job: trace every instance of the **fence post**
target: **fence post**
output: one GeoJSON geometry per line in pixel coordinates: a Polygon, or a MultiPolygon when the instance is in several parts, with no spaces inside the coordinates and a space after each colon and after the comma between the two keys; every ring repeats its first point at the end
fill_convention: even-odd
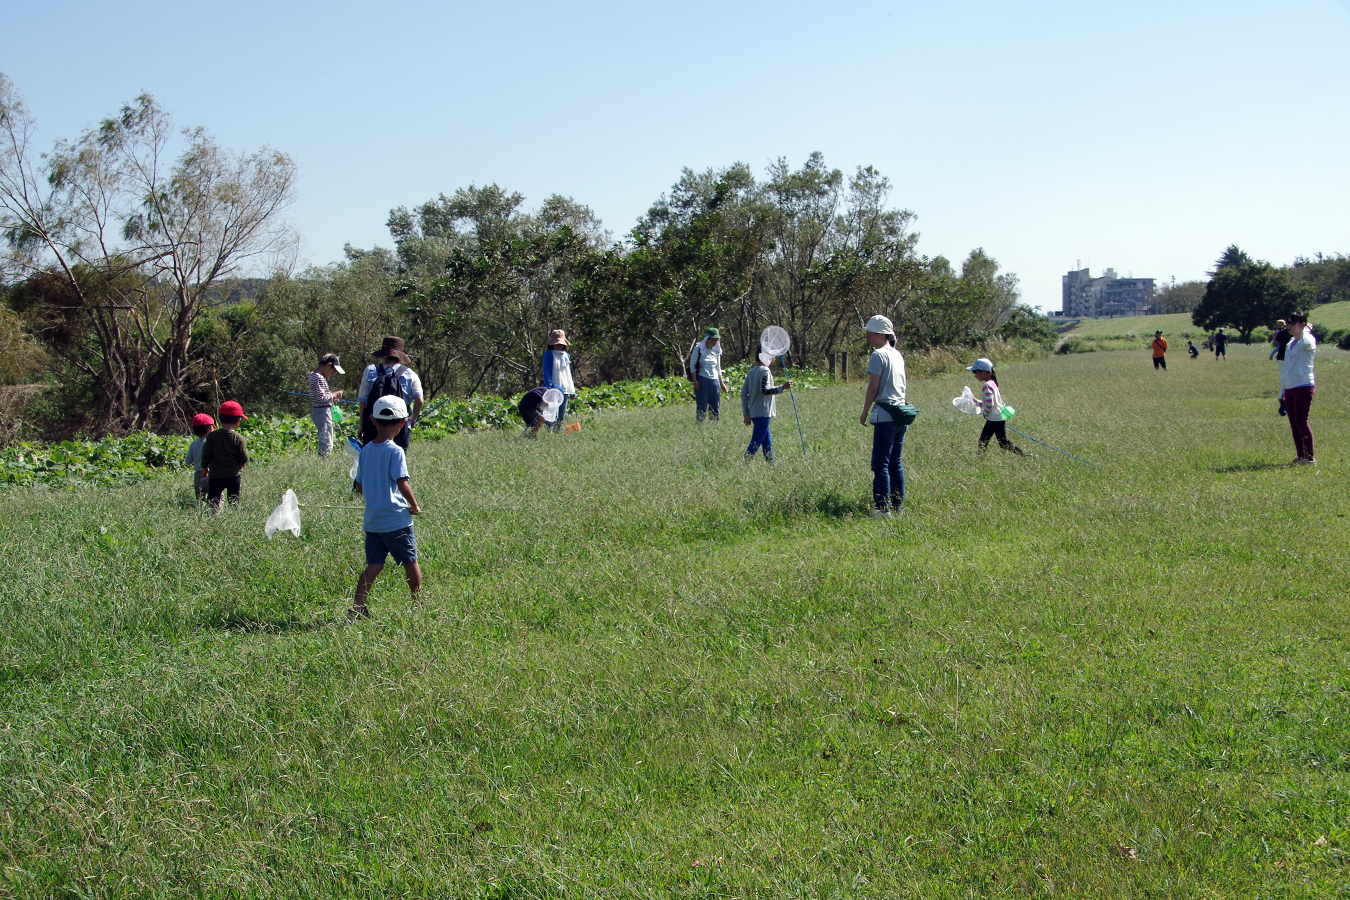
{"type": "Polygon", "coordinates": [[[844,351],[840,353],[841,361],[840,371],[841,375],[841,380],[845,382],[849,381],[848,358],[848,351],[844,351]]]}
{"type": "Polygon", "coordinates": [[[830,381],[834,381],[836,376],[835,363],[835,354],[832,352],[827,354],[828,366],[828,376],[830,381]]]}

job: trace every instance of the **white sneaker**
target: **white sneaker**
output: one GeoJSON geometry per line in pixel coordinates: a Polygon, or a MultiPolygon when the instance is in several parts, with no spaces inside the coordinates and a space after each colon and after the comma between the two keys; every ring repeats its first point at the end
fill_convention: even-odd
{"type": "Polygon", "coordinates": [[[1317,466],[1315,459],[1311,459],[1297,458],[1290,464],[1293,466],[1317,466]]]}

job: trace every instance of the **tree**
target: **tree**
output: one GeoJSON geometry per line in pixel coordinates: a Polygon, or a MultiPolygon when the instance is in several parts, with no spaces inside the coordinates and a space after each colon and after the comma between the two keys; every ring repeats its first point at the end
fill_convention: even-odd
{"type": "Polygon", "coordinates": [[[1271,325],[1274,321],[1298,309],[1305,298],[1303,292],[1291,286],[1281,273],[1268,263],[1249,262],[1244,264],[1221,266],[1209,283],[1203,298],[1192,314],[1193,324],[1206,331],[1225,326],[1236,328],[1242,341],[1250,342],[1252,332],[1258,327],[1271,325]]]}
{"type": "MultiPolygon", "coordinates": [[[[591,254],[577,262],[577,314],[588,338],[600,344],[602,376],[682,370],[686,350],[702,329],[730,313],[740,322],[747,320],[752,280],[762,258],[763,214],[753,195],[754,182],[746,166],[737,164],[726,169],[698,174],[686,169],[668,197],[661,197],[631,232],[627,244],[591,254]]],[[[730,335],[744,347],[746,327],[739,327],[730,335]]]]}
{"type": "Polygon", "coordinates": [[[1308,289],[1313,303],[1324,303],[1350,300],[1350,257],[1339,253],[1328,255],[1317,253],[1314,258],[1298,257],[1290,267],[1282,270],[1291,283],[1308,289]]]}
{"type": "Polygon", "coordinates": [[[1227,268],[1237,268],[1254,263],[1250,256],[1233,244],[1228,246],[1220,257],[1215,263],[1215,268],[1211,275],[1220,270],[1227,268]]]}
{"type": "Polygon", "coordinates": [[[287,155],[265,148],[249,155],[228,152],[201,128],[179,132],[150,95],[143,95],[74,141],[59,141],[52,153],[36,158],[32,145],[34,122],[11,83],[0,75],[0,230],[5,238],[4,269],[21,278],[44,278],[43,297],[64,298],[61,310],[46,306],[70,341],[49,341],[51,321],[43,322],[36,335],[93,394],[90,427],[101,432],[161,427],[187,418],[194,406],[194,394],[210,387],[193,349],[193,334],[204,315],[231,302],[227,283],[247,266],[288,265],[294,236],[281,217],[293,194],[297,168],[287,155]]]}
{"type": "Polygon", "coordinates": [[[1204,281],[1187,281],[1179,284],[1164,286],[1155,294],[1153,305],[1155,313],[1165,314],[1191,312],[1199,305],[1205,293],[1208,283],[1204,281]]]}
{"type": "Polygon", "coordinates": [[[409,319],[408,343],[429,375],[432,391],[455,383],[469,395],[488,382],[495,388],[531,387],[539,383],[543,338],[552,327],[571,328],[571,299],[574,261],[592,250],[606,236],[591,210],[567,197],[551,196],[532,215],[519,212],[525,197],[493,185],[480,188],[473,186],[422,205],[415,211],[393,209],[388,223],[397,245],[400,264],[396,295],[404,301],[409,319]]]}

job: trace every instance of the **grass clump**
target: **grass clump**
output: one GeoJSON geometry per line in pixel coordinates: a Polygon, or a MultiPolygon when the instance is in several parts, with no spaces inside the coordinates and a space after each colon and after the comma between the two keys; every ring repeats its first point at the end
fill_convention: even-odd
{"type": "Polygon", "coordinates": [[[1334,896],[1345,883],[1350,732],[1344,540],[1345,353],[1321,350],[1313,418],[1321,465],[1312,471],[1280,468],[1293,454],[1287,424],[1275,415],[1276,372],[1260,347],[1233,347],[1226,362],[1179,360],[1156,374],[1142,352],[1061,356],[999,369],[1019,429],[1097,463],[1088,467],[1012,436],[1040,458],[974,454],[979,422],[950,408],[965,378],[943,376],[911,385],[920,417],[907,439],[908,511],[895,521],[867,518],[869,430],[857,425],[862,389],[854,383],[798,395],[809,455],[803,460],[790,411],[776,419],[777,466],[739,459],[749,435],[736,418],[698,429],[690,407],[587,414],[582,433],[526,441],[503,429],[414,444],[411,456],[426,584],[423,608],[411,608],[399,578],[378,582],[370,621],[348,626],[341,618],[361,563],[360,511],[319,508],[348,504],[345,461],[291,456],[246,474],[243,504],[215,519],[198,516],[185,481],[0,497],[0,530],[13,560],[0,604],[0,872],[5,896],[405,896],[420,897],[743,896],[1334,896]],[[302,537],[264,540],[261,523],[288,486],[304,503],[302,537]]]}

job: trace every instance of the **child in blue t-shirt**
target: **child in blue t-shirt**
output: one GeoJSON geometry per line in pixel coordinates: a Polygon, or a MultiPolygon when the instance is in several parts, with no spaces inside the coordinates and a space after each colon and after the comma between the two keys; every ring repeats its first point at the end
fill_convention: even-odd
{"type": "Polygon", "coordinates": [[[353,606],[347,611],[350,619],[369,617],[366,600],[371,587],[383,569],[388,554],[404,566],[407,583],[414,603],[418,602],[421,586],[421,575],[411,517],[420,514],[420,508],[412,491],[404,451],[394,441],[408,419],[408,411],[403,399],[394,395],[386,395],[376,400],[370,417],[377,430],[377,437],[362,448],[354,481],[354,489],[363,496],[365,503],[363,523],[367,566],[358,579],[353,606]]]}

